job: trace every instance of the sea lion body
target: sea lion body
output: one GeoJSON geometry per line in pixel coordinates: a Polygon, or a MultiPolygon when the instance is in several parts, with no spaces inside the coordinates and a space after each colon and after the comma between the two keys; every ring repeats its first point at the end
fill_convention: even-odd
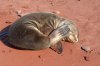
{"type": "Polygon", "coordinates": [[[16,22],[12,24],[9,31],[10,43],[15,46],[27,49],[31,49],[36,50],[42,49],[50,47],[50,43],[49,45],[50,42],[48,37],[47,37],[50,32],[54,29],[56,28],[57,23],[61,22],[62,19],[61,19],[57,16],[53,14],[49,13],[33,13],[26,15],[17,20],[16,22]]]}
{"type": "MultiPolygon", "coordinates": [[[[56,14],[50,13],[38,12],[40,13],[34,13],[28,14],[24,16],[19,19],[14,23],[11,26],[9,30],[9,40],[12,45],[17,47],[26,49],[39,50],[51,47],[52,46],[56,46],[54,45],[56,44],[60,45],[59,46],[55,45],[58,47],[59,50],[60,48],[60,52],[62,52],[62,48],[61,44],[60,46],[61,42],[59,42],[61,39],[68,37],[68,35],[66,35],[65,34],[61,32],[60,34],[60,30],[61,30],[66,33],[68,34],[70,31],[69,32],[62,30],[64,29],[59,29],[57,28],[65,24],[66,25],[68,25],[68,28],[62,27],[65,29],[69,29],[70,25],[66,23],[70,23],[70,21],[63,18],[55,15],[56,14]],[[54,38],[53,35],[56,35],[54,38]],[[55,41],[53,42],[52,42],[53,40],[55,41]],[[57,32],[58,34],[55,33],[57,32]],[[64,38],[64,34],[65,36],[64,38]],[[58,39],[57,38],[59,38],[59,40],[58,39]],[[58,40],[54,40],[56,39],[58,40]]],[[[72,25],[74,25],[73,23],[72,25]]],[[[75,29],[75,26],[74,27],[75,29]]],[[[59,51],[58,52],[59,54],[59,51]]]]}

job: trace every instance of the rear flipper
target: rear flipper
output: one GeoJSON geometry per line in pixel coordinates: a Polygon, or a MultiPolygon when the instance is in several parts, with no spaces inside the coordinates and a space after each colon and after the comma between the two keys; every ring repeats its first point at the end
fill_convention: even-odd
{"type": "Polygon", "coordinates": [[[59,41],[59,42],[51,46],[50,49],[51,49],[58,53],[59,54],[61,54],[63,51],[62,43],[59,41]]]}

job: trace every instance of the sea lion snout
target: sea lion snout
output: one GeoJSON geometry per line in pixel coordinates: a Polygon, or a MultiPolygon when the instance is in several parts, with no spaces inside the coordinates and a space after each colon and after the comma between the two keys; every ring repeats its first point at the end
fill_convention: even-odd
{"type": "Polygon", "coordinates": [[[75,43],[79,41],[79,33],[77,27],[75,25],[71,25],[69,26],[70,30],[66,38],[66,40],[70,42],[75,43]]]}
{"type": "Polygon", "coordinates": [[[78,38],[77,35],[72,35],[68,36],[67,40],[70,42],[74,43],[78,42],[78,38]]]}

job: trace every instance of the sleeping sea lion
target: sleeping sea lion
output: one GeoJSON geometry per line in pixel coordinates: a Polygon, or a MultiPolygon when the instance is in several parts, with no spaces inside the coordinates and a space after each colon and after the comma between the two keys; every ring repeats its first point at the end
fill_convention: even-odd
{"type": "Polygon", "coordinates": [[[40,13],[31,13],[24,16],[20,18],[15,22],[13,23],[9,29],[9,40],[12,45],[20,48],[27,49],[35,50],[39,50],[47,48],[49,48],[49,47],[55,51],[59,54],[62,53],[63,48],[62,47],[61,41],[62,39],[67,40],[71,42],[77,42],[78,40],[78,32],[77,28],[72,21],[65,19],[56,15],[52,13],[38,12],[40,13]]]}

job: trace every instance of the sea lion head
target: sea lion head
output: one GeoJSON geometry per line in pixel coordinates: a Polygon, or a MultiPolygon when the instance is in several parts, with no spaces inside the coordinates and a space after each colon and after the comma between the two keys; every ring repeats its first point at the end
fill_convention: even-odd
{"type": "Polygon", "coordinates": [[[78,42],[79,36],[79,32],[75,24],[71,21],[67,21],[68,29],[69,27],[69,32],[68,32],[66,37],[65,40],[66,41],[68,41],[74,43],[78,42]]]}
{"type": "Polygon", "coordinates": [[[57,26],[59,27],[55,29],[50,35],[51,41],[51,45],[53,43],[54,44],[63,39],[66,41],[74,43],[78,42],[79,34],[78,30],[76,26],[72,21],[66,20],[62,22],[57,26]]]}
{"type": "Polygon", "coordinates": [[[67,37],[66,38],[67,41],[75,43],[78,42],[78,32],[76,31],[77,32],[70,31],[67,37]]]}

